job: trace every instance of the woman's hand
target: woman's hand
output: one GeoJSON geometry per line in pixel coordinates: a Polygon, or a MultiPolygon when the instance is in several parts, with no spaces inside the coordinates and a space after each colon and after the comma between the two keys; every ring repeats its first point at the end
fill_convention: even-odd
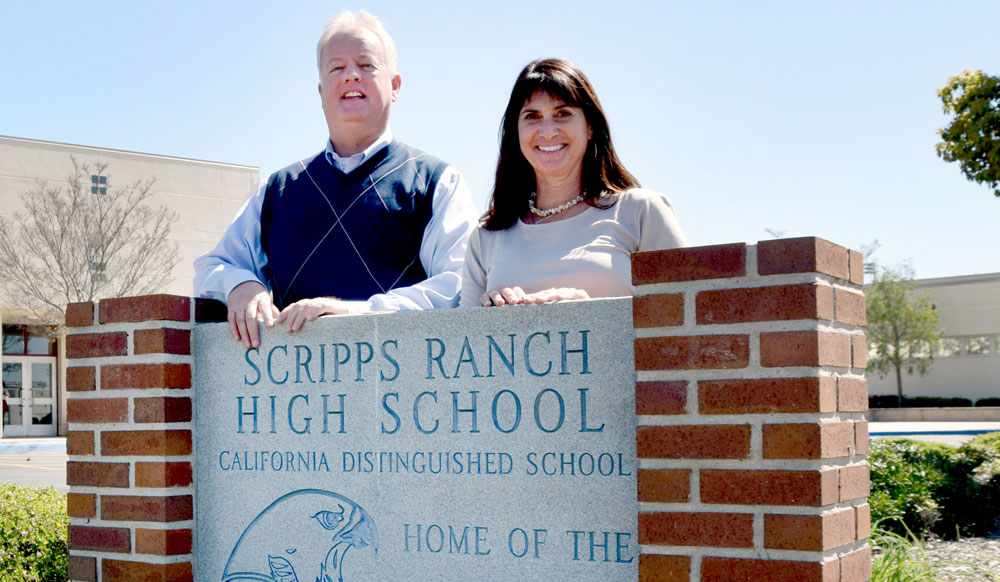
{"type": "Polygon", "coordinates": [[[590,299],[589,294],[584,289],[570,288],[552,288],[533,293],[526,293],[519,286],[497,288],[481,295],[481,303],[484,307],[523,304],[536,304],[570,300],[581,300],[590,299]]]}

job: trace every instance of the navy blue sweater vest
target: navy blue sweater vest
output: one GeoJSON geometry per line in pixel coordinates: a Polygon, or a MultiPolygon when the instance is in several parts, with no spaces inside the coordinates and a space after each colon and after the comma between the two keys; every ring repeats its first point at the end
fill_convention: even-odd
{"type": "Polygon", "coordinates": [[[318,297],[335,297],[348,300],[362,300],[397,287],[412,285],[428,277],[418,257],[424,230],[431,217],[433,191],[439,177],[447,165],[441,160],[398,142],[394,141],[346,175],[327,161],[323,152],[310,159],[295,163],[271,175],[267,183],[261,218],[261,244],[267,259],[264,274],[279,309],[302,299],[318,297]]]}

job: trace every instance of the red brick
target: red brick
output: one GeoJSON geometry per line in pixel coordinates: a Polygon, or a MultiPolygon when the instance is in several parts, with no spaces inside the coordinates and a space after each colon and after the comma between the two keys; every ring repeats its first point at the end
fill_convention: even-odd
{"type": "Polygon", "coordinates": [[[762,332],[760,338],[761,364],[766,367],[801,366],[828,366],[851,367],[850,336],[844,333],[827,332],[815,330],[804,331],[762,332]]]}
{"type": "Polygon", "coordinates": [[[66,479],[67,485],[107,487],[129,487],[129,465],[125,463],[112,463],[69,461],[66,464],[67,475],[66,479]]]}
{"type": "Polygon", "coordinates": [[[104,431],[101,435],[101,453],[105,456],[134,455],[167,456],[188,455],[192,453],[192,443],[191,430],[151,430],[149,431],[104,431]]]}
{"type": "Polygon", "coordinates": [[[100,500],[102,519],[121,521],[143,521],[170,522],[187,520],[193,518],[193,510],[192,495],[183,495],[163,497],[143,496],[113,496],[103,495],[100,500]]]}
{"type": "Polygon", "coordinates": [[[68,493],[66,498],[67,504],[67,512],[69,517],[84,518],[92,518],[96,517],[96,496],[93,494],[68,493]]]}
{"type": "Polygon", "coordinates": [[[144,296],[102,299],[99,304],[99,319],[102,324],[110,323],[139,322],[163,320],[176,321],[190,321],[190,298],[179,296],[162,294],[144,296]]]}
{"type": "Polygon", "coordinates": [[[706,414],[788,413],[805,412],[830,412],[834,410],[835,383],[834,378],[802,377],[800,378],[772,378],[699,381],[699,413],[706,414]]]}
{"type": "Polygon", "coordinates": [[[696,297],[697,324],[721,324],[789,320],[806,319],[832,320],[834,315],[834,292],[830,286],[811,284],[798,284],[777,286],[711,290],[699,292],[696,297]]]}
{"type": "Polygon", "coordinates": [[[838,423],[765,424],[762,429],[763,437],[763,458],[768,459],[824,459],[848,457],[855,451],[855,428],[852,422],[840,422],[838,423]]]}
{"type": "Polygon", "coordinates": [[[83,431],[73,430],[66,433],[66,453],[71,456],[82,455],[93,455],[95,451],[94,431],[83,431]]]}
{"type": "Polygon", "coordinates": [[[700,473],[700,499],[705,503],[758,505],[823,506],[838,502],[837,479],[837,470],[818,471],[802,470],[715,470],[703,469],[700,473]]]}
{"type": "Polygon", "coordinates": [[[869,452],[870,439],[868,423],[867,421],[859,421],[855,423],[855,440],[856,454],[863,455],[867,455],[869,452]]]}
{"type": "Polygon", "coordinates": [[[96,390],[95,371],[95,367],[91,366],[72,366],[66,368],[66,387],[67,391],[92,391],[96,390]]]}
{"type": "Polygon", "coordinates": [[[152,397],[148,398],[137,398],[133,401],[135,406],[134,417],[135,423],[165,423],[188,422],[192,420],[192,403],[190,398],[186,397],[173,398],[159,397],[152,397]]]}
{"type": "Polygon", "coordinates": [[[167,328],[151,329],[135,330],[134,335],[134,353],[138,355],[156,353],[190,355],[190,331],[186,330],[167,328]]]}
{"type": "Polygon", "coordinates": [[[738,334],[724,335],[710,335],[640,338],[635,339],[635,362],[637,370],[721,369],[745,368],[749,365],[749,339],[747,335],[738,334]]]}
{"type": "Polygon", "coordinates": [[[856,539],[867,539],[871,534],[871,507],[868,503],[855,507],[854,509],[856,517],[856,539]]]}
{"type": "Polygon", "coordinates": [[[758,242],[757,250],[758,274],[765,275],[816,272],[847,280],[849,275],[848,266],[848,253],[846,248],[816,237],[803,237],[799,238],[772,240],[758,242]]]}
{"type": "Polygon", "coordinates": [[[770,549],[810,551],[823,551],[853,543],[856,538],[855,512],[853,507],[820,515],[802,515],[768,514],[764,515],[764,547],[770,549]]]}
{"type": "Polygon", "coordinates": [[[852,325],[863,326],[867,325],[865,301],[865,296],[860,292],[857,293],[838,288],[835,292],[835,317],[837,321],[845,324],[852,325]]]}
{"type": "Polygon", "coordinates": [[[840,502],[842,502],[865,498],[869,497],[870,489],[870,474],[868,464],[840,468],[839,473],[840,502]]]}
{"type": "Polygon", "coordinates": [[[71,555],[68,558],[68,572],[67,570],[68,579],[77,582],[97,582],[96,558],[71,555]]]}
{"type": "Polygon", "coordinates": [[[691,471],[686,469],[638,469],[637,478],[638,500],[644,502],[680,503],[689,501],[691,471]]]}
{"type": "Polygon", "coordinates": [[[840,557],[840,582],[867,582],[872,576],[872,553],[870,547],[866,546],[865,547],[840,557]]]}
{"type": "Polygon", "coordinates": [[[69,423],[106,423],[125,422],[128,418],[128,398],[70,398],[67,403],[67,419],[69,423]]]}
{"type": "Polygon", "coordinates": [[[191,462],[137,462],[135,466],[136,480],[136,487],[163,488],[188,486],[193,482],[191,462]]]}
{"type": "Polygon", "coordinates": [[[654,554],[641,554],[639,558],[639,582],[689,582],[690,578],[691,558],[687,556],[677,556],[654,554]]]}
{"type": "Polygon", "coordinates": [[[837,566],[834,561],[826,562],[751,559],[710,557],[706,556],[702,561],[701,570],[701,582],[765,581],[770,582],[837,582],[837,566]]]}
{"type": "Polygon", "coordinates": [[[72,550],[118,552],[128,553],[131,548],[129,529],[125,528],[95,527],[74,525],[68,525],[68,546],[72,550]]]}
{"type": "Polygon", "coordinates": [[[636,433],[637,458],[708,459],[744,459],[749,456],[751,429],[749,425],[697,425],[693,426],[638,426],[636,433]]]}
{"type": "Polygon", "coordinates": [[[112,332],[108,333],[97,333],[71,334],[66,337],[66,357],[71,360],[73,359],[99,357],[122,356],[127,354],[127,334],[123,332],[112,332]]]}
{"type": "Polygon", "coordinates": [[[854,284],[859,285],[864,285],[864,265],[863,256],[860,252],[852,250],[848,250],[849,270],[849,281],[854,284]]]}
{"type": "Polygon", "coordinates": [[[94,315],[94,302],[80,302],[78,303],[70,303],[66,306],[65,321],[67,327],[84,327],[93,325],[94,315]]]}
{"type": "Polygon", "coordinates": [[[742,243],[710,246],[680,248],[665,250],[638,252],[632,254],[632,277],[633,285],[737,277],[746,276],[746,245],[742,243]]]}
{"type": "Polygon", "coordinates": [[[684,301],[683,294],[655,294],[653,295],[637,296],[633,298],[633,324],[635,328],[645,328],[667,326],[678,326],[684,324],[684,301]]]}
{"type": "Polygon", "coordinates": [[[852,334],[852,368],[865,369],[867,365],[867,358],[868,352],[866,336],[861,334],[852,334]]]}
{"type": "Polygon", "coordinates": [[[753,547],[753,515],[748,513],[710,513],[660,512],[653,513],[640,512],[638,527],[640,544],[742,548],[753,547]]]}
{"type": "Polygon", "coordinates": [[[136,554],[147,554],[165,556],[190,554],[192,547],[192,531],[188,529],[180,529],[160,530],[136,528],[135,533],[136,554]]]}
{"type": "Polygon", "coordinates": [[[138,364],[106,365],[101,368],[101,389],[107,390],[112,389],[178,388],[191,388],[191,370],[189,364],[176,364],[162,363],[160,364],[138,364]]]}
{"type": "Polygon", "coordinates": [[[213,299],[195,298],[195,321],[198,323],[203,323],[226,322],[228,317],[228,309],[226,303],[213,299]]]}
{"type": "Polygon", "coordinates": [[[841,411],[852,412],[859,412],[868,410],[868,383],[866,379],[862,378],[853,378],[841,377],[837,379],[837,396],[838,404],[837,409],[841,411]]]}
{"type": "Polygon", "coordinates": [[[191,562],[185,562],[161,564],[115,560],[104,558],[102,562],[102,582],[191,582],[193,578],[193,570],[191,562]]]}
{"type": "Polygon", "coordinates": [[[636,383],[636,415],[668,415],[685,413],[687,390],[687,381],[642,381],[636,383]]]}

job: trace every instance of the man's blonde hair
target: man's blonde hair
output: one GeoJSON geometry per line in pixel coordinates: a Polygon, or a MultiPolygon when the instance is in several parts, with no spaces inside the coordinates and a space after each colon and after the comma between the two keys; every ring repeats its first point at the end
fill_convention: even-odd
{"type": "Polygon", "coordinates": [[[363,10],[356,12],[345,10],[332,18],[325,27],[317,44],[317,66],[322,76],[322,55],[325,47],[332,37],[339,33],[361,30],[368,30],[377,36],[380,40],[384,50],[385,64],[388,68],[391,76],[397,74],[398,56],[395,45],[391,37],[379,19],[370,13],[363,10]]]}

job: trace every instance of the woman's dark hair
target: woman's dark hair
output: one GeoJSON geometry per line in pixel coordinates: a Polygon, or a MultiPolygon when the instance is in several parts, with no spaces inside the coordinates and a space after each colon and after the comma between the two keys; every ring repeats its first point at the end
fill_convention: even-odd
{"type": "Polygon", "coordinates": [[[535,172],[521,152],[518,131],[518,117],[525,102],[539,89],[561,99],[567,105],[581,108],[592,131],[592,136],[584,157],[582,172],[582,193],[586,202],[592,206],[603,208],[613,205],[617,199],[601,199],[604,192],[615,194],[640,185],[635,177],[627,171],[614,150],[606,117],[589,79],[571,62],[561,59],[539,59],[528,64],[517,77],[500,126],[500,150],[489,208],[482,221],[486,230],[503,230],[514,224],[528,209],[529,195],[536,190],[535,172]]]}

